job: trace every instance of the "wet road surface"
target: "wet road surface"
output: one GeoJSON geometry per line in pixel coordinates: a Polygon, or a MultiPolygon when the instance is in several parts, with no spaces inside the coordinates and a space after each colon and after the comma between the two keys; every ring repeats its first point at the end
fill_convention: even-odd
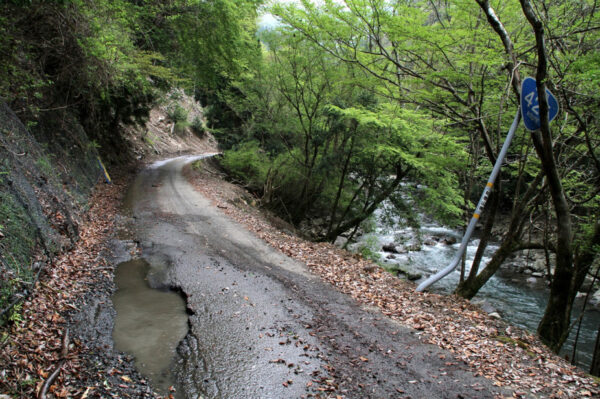
{"type": "Polygon", "coordinates": [[[170,365],[179,398],[296,398],[318,393],[323,397],[338,395],[349,398],[492,398],[498,391],[487,379],[475,376],[449,353],[421,342],[415,332],[389,320],[376,311],[366,309],[309,273],[304,265],[279,253],[223,214],[189,184],[181,174],[182,167],[191,161],[189,157],[180,157],[153,165],[141,172],[131,187],[125,203],[135,221],[135,235],[142,248],[142,256],[150,265],[149,282],[151,286],[177,288],[186,297],[189,316],[189,332],[179,344],[170,365]],[[323,391],[335,386],[335,392],[323,391]]]}

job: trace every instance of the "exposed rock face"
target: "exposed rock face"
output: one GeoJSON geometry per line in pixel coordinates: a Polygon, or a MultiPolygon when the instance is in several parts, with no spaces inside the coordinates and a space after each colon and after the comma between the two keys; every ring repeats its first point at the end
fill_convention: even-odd
{"type": "MultiPolygon", "coordinates": [[[[3,236],[0,240],[0,259],[13,259],[25,269],[30,268],[32,255],[39,249],[48,257],[71,245],[78,239],[81,212],[87,196],[100,176],[100,169],[95,150],[90,143],[80,125],[68,118],[64,122],[68,132],[60,132],[62,138],[45,137],[41,128],[37,138],[24,126],[20,120],[5,103],[0,102],[0,185],[0,228],[3,236]]],[[[18,271],[3,267],[14,262],[0,262],[0,275],[19,280],[18,271]]]]}

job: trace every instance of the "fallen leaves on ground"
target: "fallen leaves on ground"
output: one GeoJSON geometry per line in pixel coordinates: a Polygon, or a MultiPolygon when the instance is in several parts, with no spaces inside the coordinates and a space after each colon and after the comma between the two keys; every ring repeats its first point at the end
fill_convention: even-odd
{"type": "MultiPolygon", "coordinates": [[[[114,217],[125,187],[123,183],[116,183],[112,185],[98,184],[89,202],[90,208],[81,227],[79,240],[70,251],[54,259],[52,263],[45,265],[45,270],[30,296],[22,305],[22,321],[12,324],[5,332],[6,341],[0,341],[0,393],[22,398],[35,398],[41,387],[60,360],[63,333],[67,323],[64,317],[69,311],[77,310],[77,300],[93,287],[95,282],[100,278],[112,275],[112,271],[101,253],[105,250],[106,238],[112,232],[114,217]]],[[[98,387],[82,385],[80,378],[85,366],[83,356],[86,349],[76,337],[71,340],[62,370],[48,391],[47,398],[98,397],[98,387]]],[[[102,384],[105,380],[103,375],[96,375],[94,381],[86,381],[102,384]]],[[[122,381],[126,383],[132,382],[128,376],[121,376],[122,381]]]]}
{"type": "MultiPolygon", "coordinates": [[[[513,391],[513,397],[541,396],[552,398],[580,398],[600,395],[600,390],[597,383],[578,369],[554,354],[531,333],[491,317],[470,302],[456,296],[446,296],[430,293],[416,293],[414,284],[397,278],[371,262],[327,243],[314,243],[281,231],[272,226],[260,212],[239,198],[249,196],[243,190],[224,181],[213,174],[187,170],[186,175],[198,190],[212,201],[221,211],[240,223],[274,248],[289,256],[306,264],[310,271],[343,292],[350,295],[362,304],[379,308],[382,313],[391,318],[417,330],[423,341],[436,345],[449,351],[472,368],[474,374],[488,378],[497,386],[504,387],[513,391]]],[[[448,366],[457,365],[448,361],[448,366]]]]}

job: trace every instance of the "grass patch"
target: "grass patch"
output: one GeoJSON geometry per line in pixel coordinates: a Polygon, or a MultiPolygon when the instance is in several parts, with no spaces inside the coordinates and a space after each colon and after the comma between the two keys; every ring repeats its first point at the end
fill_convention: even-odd
{"type": "Polygon", "coordinates": [[[206,131],[206,128],[204,123],[202,119],[198,116],[195,116],[190,126],[193,132],[199,137],[203,137],[206,131]]]}
{"type": "Polygon", "coordinates": [[[143,136],[143,140],[148,144],[153,147],[155,146],[155,141],[157,138],[149,132],[143,136]]]}

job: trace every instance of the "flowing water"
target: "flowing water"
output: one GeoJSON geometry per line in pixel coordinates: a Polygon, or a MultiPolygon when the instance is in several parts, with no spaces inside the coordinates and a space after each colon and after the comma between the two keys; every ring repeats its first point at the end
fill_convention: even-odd
{"type": "MultiPolygon", "coordinates": [[[[458,249],[463,233],[429,222],[423,222],[419,233],[410,228],[400,227],[397,219],[391,223],[394,227],[385,227],[389,224],[389,218],[385,217],[383,210],[376,211],[377,226],[374,232],[362,236],[357,245],[367,245],[377,252],[384,264],[390,265],[397,264],[414,273],[418,273],[426,277],[442,269],[448,265],[458,249]],[[410,251],[404,254],[394,254],[395,259],[387,259],[390,253],[382,251],[382,246],[389,243],[402,244],[414,237],[418,233],[423,237],[454,237],[457,243],[449,245],[442,242],[428,242],[435,245],[423,245],[419,251],[410,251]]],[[[472,302],[481,303],[486,311],[499,313],[501,317],[515,325],[535,332],[544,312],[549,292],[544,278],[534,278],[529,275],[520,273],[513,267],[503,266],[479,292],[472,302]]],[[[583,319],[577,346],[576,364],[586,371],[589,371],[597,332],[600,324],[600,311],[588,303],[583,319]]],[[[460,275],[460,265],[456,270],[429,288],[430,291],[447,294],[452,292],[457,285],[460,275]]],[[[480,240],[476,238],[471,240],[467,249],[466,270],[467,274],[480,240]]],[[[572,349],[577,327],[574,327],[560,354],[572,358],[572,349]]],[[[483,268],[498,246],[493,244],[488,245],[480,267],[483,268]]],[[[578,296],[574,305],[573,320],[580,316],[584,298],[578,296]]]]}
{"type": "Polygon", "coordinates": [[[133,355],[138,369],[141,373],[152,381],[154,387],[159,391],[166,394],[174,380],[170,370],[177,345],[186,336],[188,329],[188,316],[186,312],[186,304],[179,294],[172,291],[155,289],[151,288],[147,281],[148,273],[152,271],[150,266],[144,259],[137,259],[119,264],[115,276],[115,282],[118,288],[112,299],[117,313],[113,334],[116,349],[133,355]]]}

